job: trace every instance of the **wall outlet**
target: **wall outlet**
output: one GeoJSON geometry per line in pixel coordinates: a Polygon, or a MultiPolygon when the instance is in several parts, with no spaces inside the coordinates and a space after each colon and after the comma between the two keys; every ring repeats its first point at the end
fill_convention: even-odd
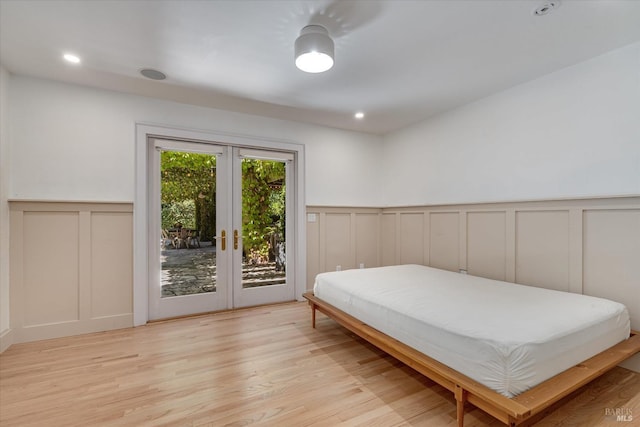
{"type": "Polygon", "coordinates": [[[341,265],[337,265],[336,267],[336,271],[341,271],[342,269],[341,265]]]}
{"type": "Polygon", "coordinates": [[[465,269],[460,269],[459,272],[461,274],[465,274],[465,275],[467,274],[467,270],[465,269]]]}
{"type": "Polygon", "coordinates": [[[365,268],[365,264],[364,263],[360,263],[359,266],[360,269],[364,269],[365,268]]]}

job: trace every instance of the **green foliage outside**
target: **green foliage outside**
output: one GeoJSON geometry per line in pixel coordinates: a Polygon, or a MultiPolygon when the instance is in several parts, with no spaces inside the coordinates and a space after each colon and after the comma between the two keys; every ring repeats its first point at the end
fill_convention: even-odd
{"type": "Polygon", "coordinates": [[[243,179],[242,185],[243,231],[243,241],[244,251],[251,260],[256,261],[268,259],[270,248],[272,251],[275,240],[284,240],[285,201],[286,190],[283,182],[285,175],[285,164],[281,162],[251,159],[243,159],[242,163],[243,179]]]}
{"type": "MultiPolygon", "coordinates": [[[[215,234],[215,189],[216,159],[213,155],[166,151],[161,152],[161,181],[162,229],[172,229],[178,222],[184,227],[198,230],[201,240],[206,241],[211,240],[215,234]]],[[[242,159],[243,246],[245,254],[253,261],[263,261],[269,258],[269,251],[274,249],[274,242],[284,240],[285,200],[285,187],[283,183],[285,175],[285,164],[281,162],[251,159],[242,159]]]]}
{"type": "Polygon", "coordinates": [[[173,225],[180,224],[184,227],[192,229],[197,229],[195,218],[196,216],[196,208],[194,200],[186,200],[163,204],[161,213],[162,217],[162,227],[165,229],[173,228],[173,225]]]}
{"type": "Polygon", "coordinates": [[[215,233],[215,187],[216,157],[212,155],[169,151],[162,151],[161,156],[161,187],[162,229],[172,229],[178,222],[184,227],[198,230],[202,241],[211,241],[215,233]]]}

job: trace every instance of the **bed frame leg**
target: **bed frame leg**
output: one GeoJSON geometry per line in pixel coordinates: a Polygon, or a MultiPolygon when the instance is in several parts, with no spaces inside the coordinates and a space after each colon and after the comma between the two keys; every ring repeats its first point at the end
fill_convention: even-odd
{"type": "Polygon", "coordinates": [[[316,305],[312,303],[311,302],[312,320],[312,328],[316,329],[316,305]]]}
{"type": "Polygon", "coordinates": [[[467,391],[463,389],[460,385],[456,384],[455,387],[455,393],[454,391],[456,402],[456,411],[457,423],[458,427],[463,427],[464,423],[464,407],[467,400],[467,391]]]}

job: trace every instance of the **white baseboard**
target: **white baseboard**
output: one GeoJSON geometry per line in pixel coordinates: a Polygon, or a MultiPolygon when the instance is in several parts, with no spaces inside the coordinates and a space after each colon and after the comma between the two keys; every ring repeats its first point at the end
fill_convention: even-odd
{"type": "Polygon", "coordinates": [[[15,331],[14,343],[19,343],[36,341],[99,332],[117,329],[128,328],[133,326],[133,316],[131,313],[123,314],[90,319],[81,321],[77,320],[73,321],[50,324],[36,325],[20,328],[15,331]]]}

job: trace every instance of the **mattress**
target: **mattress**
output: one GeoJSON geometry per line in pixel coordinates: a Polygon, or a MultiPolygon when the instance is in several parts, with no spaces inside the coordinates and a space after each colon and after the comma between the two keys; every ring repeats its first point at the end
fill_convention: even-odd
{"type": "Polygon", "coordinates": [[[515,396],[629,337],[630,321],[626,307],[619,303],[600,298],[521,285],[456,273],[418,265],[395,266],[324,273],[317,275],[314,287],[315,296],[380,331],[508,397],[515,396]]]}

